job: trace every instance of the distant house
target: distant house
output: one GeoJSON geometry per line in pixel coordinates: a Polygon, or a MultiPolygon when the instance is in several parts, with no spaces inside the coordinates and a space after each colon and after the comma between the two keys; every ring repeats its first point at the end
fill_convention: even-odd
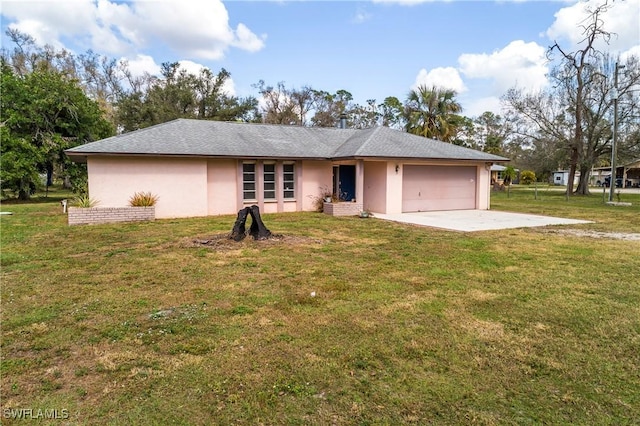
{"type": "Polygon", "coordinates": [[[179,119],[173,121],[79,146],[65,151],[73,161],[88,163],[89,196],[99,201],[101,207],[123,207],[135,192],[151,192],[159,197],[156,207],[156,217],[160,218],[234,214],[245,206],[257,204],[264,213],[304,211],[314,211],[317,200],[327,191],[336,195],[343,201],[353,203],[354,209],[388,214],[404,212],[463,209],[489,209],[490,169],[495,162],[505,162],[506,158],[437,141],[382,127],[361,130],[332,128],[317,128],[179,119]]]}
{"type": "Polygon", "coordinates": [[[616,167],[616,178],[622,178],[623,187],[640,187],[640,159],[627,163],[619,167],[616,167]]]}
{"type": "MultiPolygon", "coordinates": [[[[569,181],[569,171],[565,170],[561,170],[553,172],[553,184],[556,185],[567,186],[569,181]]],[[[574,178],[574,186],[579,184],[580,172],[576,171],[574,178]]]]}
{"type": "MultiPolygon", "coordinates": [[[[504,183],[504,172],[506,169],[508,167],[500,164],[495,164],[491,166],[491,183],[494,184],[500,184],[500,185],[504,183]]],[[[517,183],[519,174],[519,169],[514,169],[517,175],[513,183],[517,183]]]]}
{"type": "MultiPolygon", "coordinates": [[[[640,159],[636,160],[616,167],[616,180],[618,180],[623,187],[640,187],[640,159]]],[[[611,167],[598,167],[591,170],[590,181],[590,185],[601,186],[610,180],[611,172],[611,167]]]]}

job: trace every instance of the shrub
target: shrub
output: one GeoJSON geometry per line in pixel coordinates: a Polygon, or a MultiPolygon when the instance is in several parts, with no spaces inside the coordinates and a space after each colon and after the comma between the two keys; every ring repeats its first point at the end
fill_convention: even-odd
{"type": "Polygon", "coordinates": [[[329,190],[327,186],[323,186],[325,187],[320,187],[320,195],[316,196],[308,196],[312,199],[315,211],[319,212],[323,212],[323,208],[325,199],[330,198],[335,202],[334,198],[332,194],[331,190],[329,190]]]}
{"type": "Polygon", "coordinates": [[[158,196],[154,195],[150,192],[136,192],[129,200],[129,205],[133,207],[147,207],[154,206],[158,200],[158,196]]]}
{"type": "Polygon", "coordinates": [[[96,199],[91,198],[87,195],[80,195],[74,199],[74,203],[77,207],[86,208],[90,208],[95,206],[99,203],[96,199]]]}
{"type": "Polygon", "coordinates": [[[528,170],[526,170],[521,172],[520,179],[520,183],[528,185],[533,183],[536,181],[536,177],[535,172],[528,170]]]}
{"type": "Polygon", "coordinates": [[[513,166],[507,166],[503,172],[503,182],[505,186],[510,186],[513,181],[517,176],[517,172],[513,166]]]}

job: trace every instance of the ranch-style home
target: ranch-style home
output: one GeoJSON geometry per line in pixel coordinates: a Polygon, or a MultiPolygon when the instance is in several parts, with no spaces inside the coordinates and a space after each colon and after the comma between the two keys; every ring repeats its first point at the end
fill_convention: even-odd
{"type": "Polygon", "coordinates": [[[351,214],[363,211],[386,214],[421,211],[489,208],[491,167],[494,162],[505,162],[506,158],[421,137],[384,127],[366,129],[322,128],[178,119],[166,123],[86,144],[67,150],[67,155],[76,162],[87,162],[89,194],[102,207],[125,207],[135,192],[150,192],[159,197],[154,211],[157,218],[190,217],[211,215],[234,214],[246,206],[257,205],[263,213],[310,211],[316,210],[317,201],[327,192],[339,199],[351,214]]]}

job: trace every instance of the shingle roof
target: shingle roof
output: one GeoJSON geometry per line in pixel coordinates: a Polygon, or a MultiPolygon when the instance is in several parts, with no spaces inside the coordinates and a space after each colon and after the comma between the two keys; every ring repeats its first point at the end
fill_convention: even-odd
{"type": "Polygon", "coordinates": [[[330,128],[310,128],[306,127],[240,123],[183,119],[177,119],[169,122],[75,147],[65,151],[69,156],[82,158],[88,155],[139,155],[198,156],[246,158],[321,159],[356,158],[395,158],[452,159],[490,161],[506,161],[506,158],[437,141],[382,127],[362,130],[330,128]]]}

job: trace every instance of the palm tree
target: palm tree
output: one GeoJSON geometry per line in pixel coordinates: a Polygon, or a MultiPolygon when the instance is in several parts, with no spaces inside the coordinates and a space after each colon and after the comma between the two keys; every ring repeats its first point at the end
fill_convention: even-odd
{"type": "Polygon", "coordinates": [[[517,173],[516,169],[512,166],[507,166],[503,172],[503,181],[505,186],[507,186],[507,193],[508,199],[510,196],[510,188],[511,184],[516,177],[517,177],[517,173]]]}
{"type": "Polygon", "coordinates": [[[460,118],[457,114],[462,111],[460,104],[455,100],[456,92],[453,90],[441,88],[434,86],[430,88],[424,85],[420,85],[409,93],[405,107],[406,131],[410,133],[447,142],[450,142],[455,137],[460,118]]]}

